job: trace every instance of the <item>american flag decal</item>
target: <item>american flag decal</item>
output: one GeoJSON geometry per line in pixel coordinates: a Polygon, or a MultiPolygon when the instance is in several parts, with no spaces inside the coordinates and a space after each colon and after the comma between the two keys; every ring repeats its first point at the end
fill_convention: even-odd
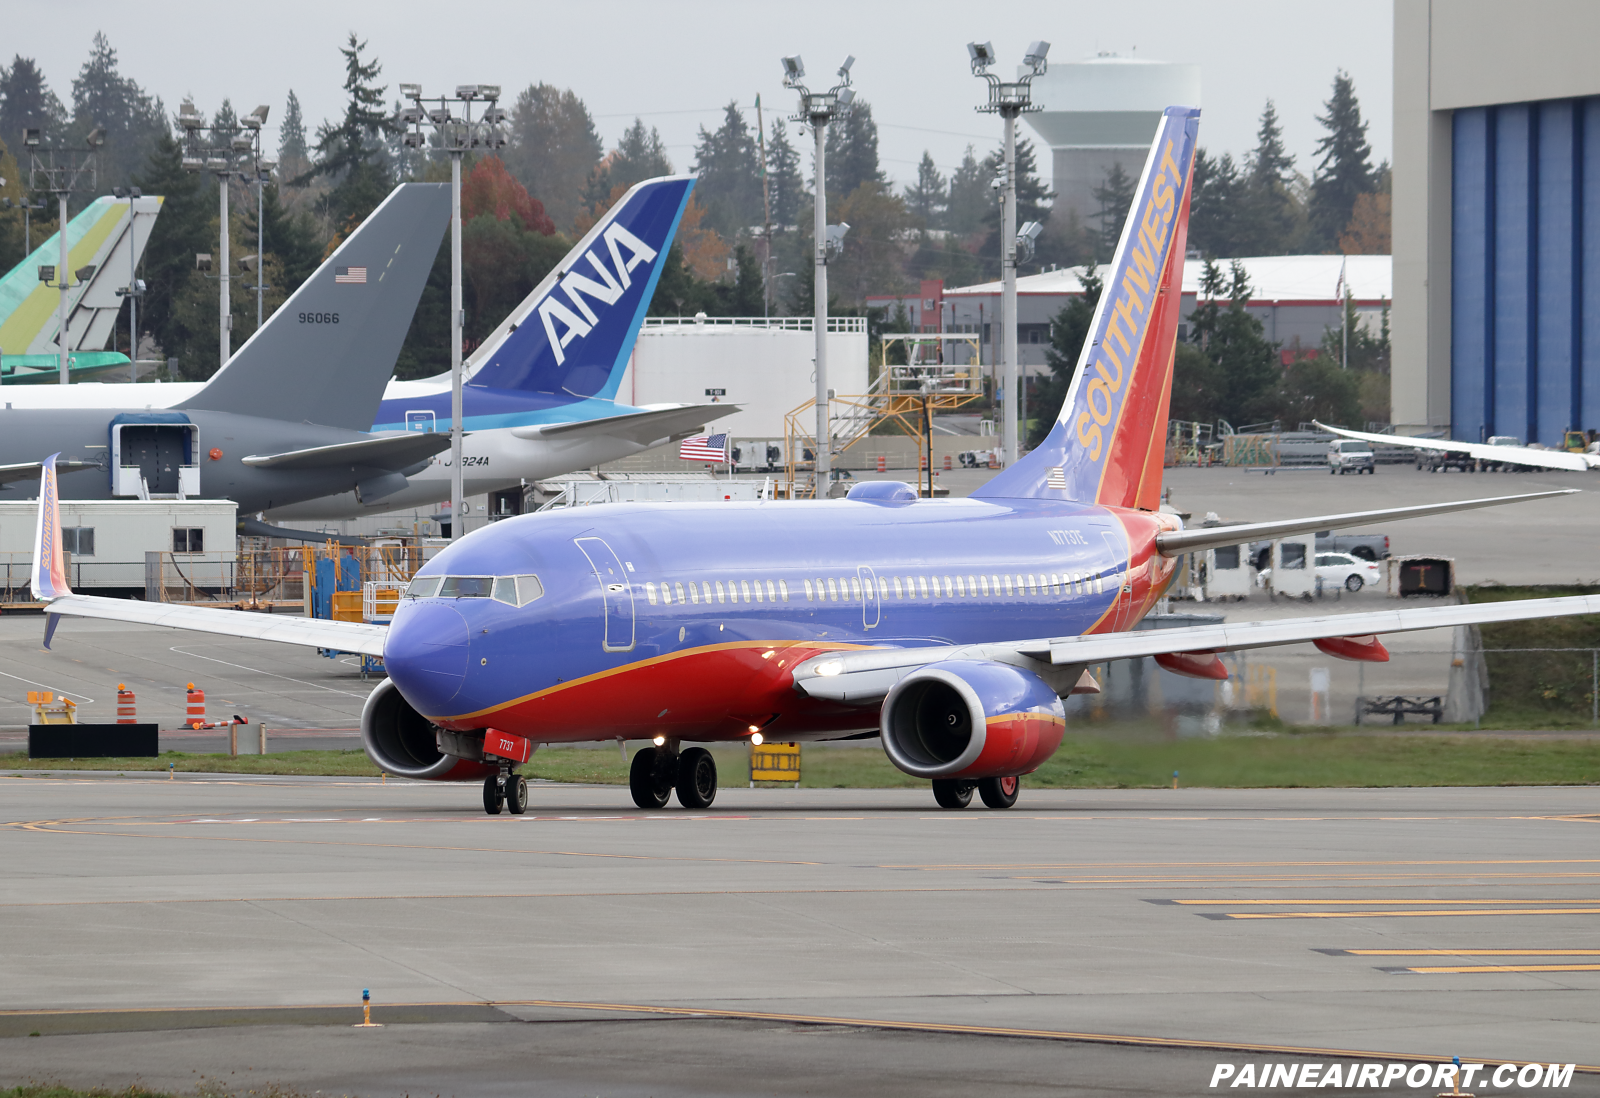
{"type": "Polygon", "coordinates": [[[727,460],[726,450],[728,437],[725,432],[713,435],[700,435],[684,440],[680,447],[680,458],[685,460],[723,462],[727,460]]]}
{"type": "Polygon", "coordinates": [[[367,268],[363,266],[336,267],[334,280],[336,284],[365,284],[367,280],[367,268]]]}
{"type": "Polygon", "coordinates": [[[1047,488],[1066,491],[1068,487],[1063,467],[1057,466],[1049,469],[1047,480],[1047,488]]]}

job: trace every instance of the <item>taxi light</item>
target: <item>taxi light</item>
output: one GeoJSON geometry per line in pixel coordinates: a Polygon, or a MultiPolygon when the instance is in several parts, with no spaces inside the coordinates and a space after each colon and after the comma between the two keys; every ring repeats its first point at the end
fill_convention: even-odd
{"type": "Polygon", "coordinates": [[[652,740],[656,747],[660,747],[665,745],[666,739],[665,735],[658,735],[652,740]]]}
{"type": "Polygon", "coordinates": [[[750,738],[751,745],[760,746],[764,741],[764,737],[758,732],[753,732],[750,738]]]}
{"type": "Polygon", "coordinates": [[[834,676],[840,674],[842,670],[842,663],[837,660],[829,660],[818,665],[815,669],[815,673],[820,676],[834,676]]]}

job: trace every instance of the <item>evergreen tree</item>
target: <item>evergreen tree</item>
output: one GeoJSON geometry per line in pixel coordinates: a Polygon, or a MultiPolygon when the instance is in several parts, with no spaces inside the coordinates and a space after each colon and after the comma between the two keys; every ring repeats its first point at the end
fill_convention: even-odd
{"type": "Polygon", "coordinates": [[[120,76],[116,53],[103,33],[95,34],[90,54],[73,83],[73,129],[80,140],[96,127],[104,128],[106,138],[97,158],[97,185],[101,191],[128,184],[131,175],[145,163],[159,135],[167,131],[164,108],[133,81],[120,76]]]}
{"type": "Polygon", "coordinates": [[[767,145],[768,190],[775,233],[797,227],[803,218],[803,208],[806,203],[806,188],[800,173],[800,154],[789,141],[783,119],[774,121],[767,145]]]}
{"type": "Polygon", "coordinates": [[[1370,158],[1371,152],[1353,83],[1348,74],[1341,70],[1336,73],[1331,98],[1323,104],[1328,113],[1316,119],[1326,132],[1315,148],[1320,157],[1311,187],[1309,218],[1313,247],[1325,252],[1334,251],[1340,235],[1349,223],[1358,196],[1378,190],[1370,158]]]}
{"type": "Polygon", "coordinates": [[[302,173],[308,158],[308,149],[301,105],[295,92],[291,89],[288,94],[283,120],[279,127],[279,137],[278,158],[285,172],[302,173]]]}
{"type": "MultiPolygon", "coordinates": [[[[275,288],[284,299],[296,291],[321,263],[324,251],[318,239],[316,226],[305,212],[291,212],[283,206],[278,185],[267,185],[261,203],[263,218],[262,250],[276,259],[275,288]]],[[[254,241],[257,230],[257,211],[255,202],[246,202],[243,210],[250,240],[254,241]]]]}
{"type": "Polygon", "coordinates": [[[542,83],[528,86],[518,97],[510,115],[510,144],[502,154],[509,169],[540,202],[556,225],[570,228],[583,207],[585,186],[604,153],[604,146],[585,103],[573,92],[542,83]]]}
{"type": "Polygon", "coordinates": [[[219,144],[229,140],[228,134],[239,128],[237,114],[231,103],[231,99],[225,98],[213,117],[212,126],[218,132],[213,139],[219,144]]]}
{"type": "Polygon", "coordinates": [[[1303,214],[1290,186],[1294,178],[1293,159],[1284,149],[1281,129],[1273,101],[1268,99],[1258,129],[1258,144],[1248,160],[1244,182],[1245,204],[1240,214],[1233,255],[1266,255],[1291,254],[1297,245],[1303,214]]]}
{"type": "Polygon", "coordinates": [[[1204,149],[1196,149],[1191,190],[1188,245],[1210,258],[1235,256],[1241,254],[1237,249],[1239,234],[1237,224],[1243,200],[1242,195],[1244,184],[1231,154],[1225,153],[1214,159],[1208,156],[1204,149]]]}
{"type": "Polygon", "coordinates": [[[825,142],[826,162],[826,183],[830,195],[846,196],[852,194],[863,183],[882,183],[886,180],[879,166],[877,127],[873,117],[870,103],[857,97],[842,118],[837,118],[828,125],[825,142]]]}
{"type": "Polygon", "coordinates": [[[340,123],[325,122],[317,130],[317,159],[310,171],[295,182],[303,183],[316,176],[328,178],[333,186],[325,201],[337,232],[342,234],[356,227],[392,190],[392,180],[382,140],[394,127],[384,107],[384,86],[374,85],[383,68],[377,60],[363,61],[362,52],[367,46],[351,31],[346,46],[339,51],[345,59],[347,107],[340,123]]]}
{"type": "Polygon", "coordinates": [[[1050,344],[1046,351],[1046,359],[1051,372],[1036,384],[1030,407],[1037,409],[1038,415],[1027,441],[1030,448],[1040,445],[1053,427],[1071,384],[1103,290],[1103,284],[1095,265],[1091,262],[1081,277],[1085,293],[1069,300],[1050,321],[1050,344]]]}
{"type": "Polygon", "coordinates": [[[11,66],[0,69],[0,139],[15,147],[21,148],[24,128],[40,128],[48,139],[59,136],[67,125],[67,114],[60,100],[48,86],[41,71],[33,59],[16,55],[11,66]]]}
{"type": "Polygon", "coordinates": [[[211,204],[203,192],[198,176],[181,168],[182,149],[171,133],[160,136],[143,172],[132,181],[147,194],[164,196],[163,215],[156,220],[140,264],[148,289],[139,309],[140,328],[154,337],[166,356],[179,358],[182,377],[198,380],[209,376],[216,367],[216,358],[204,359],[203,352],[205,334],[192,319],[192,310],[183,308],[189,299],[204,295],[209,288],[211,305],[209,332],[210,347],[215,350],[216,291],[194,268],[195,253],[215,251],[211,204]]]}
{"type": "Polygon", "coordinates": [[[652,127],[647,131],[641,119],[636,118],[634,124],[625,131],[616,148],[593,169],[586,183],[583,193],[585,208],[577,223],[584,230],[629,187],[640,181],[672,173],[673,168],[658,130],[652,127]]]}
{"type": "Polygon", "coordinates": [[[966,149],[962,162],[952,174],[950,181],[950,192],[946,212],[946,228],[960,235],[972,234],[982,229],[992,208],[998,209],[998,199],[990,184],[993,177],[987,163],[978,161],[970,144],[966,149]]]}
{"type": "MultiPolygon", "coordinates": [[[[1235,259],[1226,279],[1216,262],[1206,262],[1196,309],[1190,316],[1191,340],[1209,363],[1207,372],[1216,391],[1216,414],[1238,425],[1276,412],[1276,390],[1282,377],[1277,345],[1265,338],[1262,321],[1245,310],[1252,295],[1244,268],[1235,259]]],[[[1180,386],[1198,384],[1198,378],[1175,378],[1175,393],[1180,386]]]]}
{"type": "Polygon", "coordinates": [[[905,188],[905,199],[910,212],[917,218],[923,230],[941,227],[942,214],[947,202],[947,181],[939,171],[929,152],[925,150],[919,165],[916,185],[905,188]]]}
{"type": "MultiPolygon", "coordinates": [[[[0,210],[0,272],[7,271],[24,260],[25,239],[22,211],[14,208],[0,210]]],[[[0,187],[0,198],[14,205],[25,199],[20,170],[16,159],[9,151],[4,140],[0,138],[0,179],[6,180],[0,187]]]]}
{"type": "Polygon", "coordinates": [[[718,284],[718,311],[720,315],[739,317],[757,317],[763,315],[764,309],[760,263],[755,253],[741,242],[735,248],[734,257],[737,274],[732,284],[718,284]]]}
{"type": "Polygon", "coordinates": [[[696,198],[706,209],[706,224],[725,238],[731,239],[763,219],[760,183],[760,167],[755,135],[748,126],[735,100],[726,105],[723,124],[714,133],[700,127],[693,170],[697,172],[696,198]]]}
{"type": "Polygon", "coordinates": [[[1099,223],[1098,258],[1107,262],[1114,254],[1134,199],[1137,181],[1125,172],[1120,161],[1116,161],[1100,185],[1093,189],[1092,194],[1099,207],[1094,219],[1099,223]]]}

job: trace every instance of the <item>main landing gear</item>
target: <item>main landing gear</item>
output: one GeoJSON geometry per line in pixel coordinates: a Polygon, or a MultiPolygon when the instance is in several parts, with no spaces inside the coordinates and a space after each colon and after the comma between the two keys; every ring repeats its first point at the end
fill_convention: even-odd
{"type": "Polygon", "coordinates": [[[483,800],[485,812],[490,815],[500,815],[504,807],[513,815],[525,814],[528,804],[528,791],[526,778],[506,768],[498,775],[485,780],[483,788],[483,800]]]}
{"type": "Polygon", "coordinates": [[[931,782],[935,799],[940,807],[948,809],[965,809],[970,803],[975,789],[983,802],[990,809],[1006,809],[1016,805],[1020,791],[1020,778],[1016,776],[1005,776],[978,780],[936,779],[931,782]]]}
{"type": "Polygon", "coordinates": [[[636,752],[630,768],[630,791],[636,805],[643,809],[658,809],[664,807],[675,788],[682,807],[696,809],[709,807],[714,801],[717,790],[717,774],[715,762],[709,751],[698,747],[678,752],[678,741],[670,740],[661,747],[647,747],[636,752]]]}

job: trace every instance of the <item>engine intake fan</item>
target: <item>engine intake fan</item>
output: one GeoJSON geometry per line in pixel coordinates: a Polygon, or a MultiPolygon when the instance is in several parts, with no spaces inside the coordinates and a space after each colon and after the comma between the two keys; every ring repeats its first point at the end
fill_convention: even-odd
{"type": "Polygon", "coordinates": [[[1031,773],[1059,747],[1065,728],[1064,708],[1056,692],[1034,673],[1005,664],[972,660],[952,660],[928,665],[903,678],[885,698],[881,713],[881,739],[888,757],[900,770],[918,777],[975,779],[1031,773]]]}
{"type": "Polygon", "coordinates": [[[361,722],[362,744],[370,759],[384,771],[397,776],[423,780],[480,780],[498,773],[498,766],[482,763],[481,737],[473,740],[477,758],[473,759],[464,734],[444,733],[413,708],[391,681],[385,680],[372,691],[364,707],[361,722]]]}

